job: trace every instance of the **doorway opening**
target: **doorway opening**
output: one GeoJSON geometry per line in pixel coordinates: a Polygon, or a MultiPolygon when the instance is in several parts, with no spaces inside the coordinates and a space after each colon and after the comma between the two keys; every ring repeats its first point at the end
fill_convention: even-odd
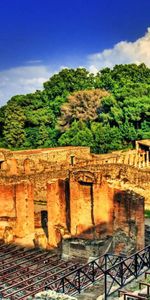
{"type": "Polygon", "coordinates": [[[42,210],[41,213],[41,227],[42,227],[44,231],[46,236],[48,237],[48,212],[46,210],[42,210]]]}

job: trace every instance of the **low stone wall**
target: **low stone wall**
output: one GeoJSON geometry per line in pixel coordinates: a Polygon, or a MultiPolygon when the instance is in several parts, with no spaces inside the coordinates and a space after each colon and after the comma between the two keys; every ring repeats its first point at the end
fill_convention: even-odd
{"type": "Polygon", "coordinates": [[[72,238],[64,239],[62,245],[62,257],[66,259],[76,257],[84,259],[87,261],[102,255],[107,252],[111,252],[112,250],[112,237],[106,237],[105,239],[97,240],[88,240],[76,238],[72,238]]]}

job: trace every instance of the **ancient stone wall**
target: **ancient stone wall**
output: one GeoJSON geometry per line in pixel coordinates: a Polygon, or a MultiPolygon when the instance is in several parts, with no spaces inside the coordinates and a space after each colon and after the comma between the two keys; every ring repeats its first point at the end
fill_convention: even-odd
{"type": "MultiPolygon", "coordinates": [[[[118,190],[109,186],[107,182],[102,181],[98,189],[98,184],[96,184],[97,190],[98,206],[96,197],[93,198],[93,206],[95,209],[95,223],[91,225],[84,220],[91,220],[90,217],[91,208],[88,204],[86,208],[87,201],[83,202],[82,198],[78,198],[76,193],[75,199],[70,199],[76,207],[73,216],[73,222],[76,226],[76,232],[73,232],[70,237],[64,235],[63,244],[63,248],[62,252],[64,257],[73,257],[77,256],[86,258],[101,255],[107,252],[130,254],[144,247],[144,198],[134,192],[118,190]],[[85,215],[82,215],[81,211],[85,211],[85,215]],[[83,225],[78,222],[82,222],[83,217],[83,225]],[[96,214],[98,217],[96,220],[96,214]]],[[[87,196],[87,193],[85,189],[85,200],[87,196]]],[[[92,201],[88,194],[88,201],[92,201]]]]}
{"type": "Polygon", "coordinates": [[[137,194],[131,191],[123,191],[115,190],[114,196],[113,219],[113,248],[116,253],[124,252],[127,253],[132,253],[144,247],[145,234],[144,231],[144,198],[137,194]]]}
{"type": "MultiPolygon", "coordinates": [[[[35,234],[35,242],[46,247],[54,247],[61,245],[62,239],[69,238],[92,240],[106,239],[114,235],[113,244],[114,251],[120,251],[124,246],[123,242],[119,240],[122,235],[126,241],[134,240],[132,246],[138,249],[144,245],[144,241],[142,237],[143,232],[144,222],[140,223],[140,215],[143,214],[143,199],[138,195],[145,196],[150,188],[150,173],[149,169],[139,168],[121,161],[118,154],[115,153],[103,156],[90,154],[90,147],[61,147],[53,149],[41,149],[22,151],[18,151],[0,150],[1,163],[0,176],[0,238],[3,238],[6,227],[10,228],[11,238],[22,243],[24,239],[28,238],[28,244],[33,245],[33,238],[35,234]],[[46,211],[48,216],[47,235],[42,227],[41,216],[42,210],[46,211]],[[125,191],[129,189],[137,192],[136,196],[125,191]],[[116,200],[118,192],[121,196],[121,200],[116,200]],[[40,203],[44,203],[42,207],[40,209],[40,203]]],[[[146,202],[150,203],[149,195],[146,202]]]]}
{"type": "Polygon", "coordinates": [[[59,179],[47,184],[47,199],[48,219],[48,227],[49,239],[49,243],[51,247],[57,247],[61,241],[62,235],[67,228],[66,211],[66,191],[65,193],[66,187],[66,182],[63,180],[59,179]]]}
{"type": "Polygon", "coordinates": [[[111,192],[106,181],[104,182],[100,176],[96,177],[94,173],[88,172],[83,172],[79,171],[72,174],[70,178],[70,202],[71,224],[71,235],[79,235],[84,233],[84,235],[93,238],[100,238],[105,230],[108,234],[112,233],[112,229],[110,224],[112,223],[113,199],[111,192]],[[96,229],[93,233],[91,231],[92,227],[96,229]]]}
{"type": "Polygon", "coordinates": [[[19,182],[21,183],[6,185],[8,184],[0,185],[0,195],[1,199],[0,204],[0,238],[4,238],[3,237],[6,227],[12,228],[13,235],[12,239],[22,238],[29,234],[33,233],[34,231],[34,215],[33,192],[33,187],[31,183],[27,182],[19,182]]]}

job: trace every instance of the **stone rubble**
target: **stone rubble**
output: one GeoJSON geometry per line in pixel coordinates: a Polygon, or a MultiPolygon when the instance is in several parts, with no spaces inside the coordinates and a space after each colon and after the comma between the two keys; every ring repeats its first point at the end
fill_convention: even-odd
{"type": "Polygon", "coordinates": [[[32,299],[37,300],[43,299],[48,300],[77,300],[77,298],[64,294],[55,292],[56,291],[49,290],[47,291],[45,291],[37,293],[34,297],[30,296],[26,299],[29,300],[34,300],[32,299]]]}

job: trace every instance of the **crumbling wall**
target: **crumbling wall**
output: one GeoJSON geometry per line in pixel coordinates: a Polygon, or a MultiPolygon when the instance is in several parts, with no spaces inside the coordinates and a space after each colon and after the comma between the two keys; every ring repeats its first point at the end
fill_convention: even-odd
{"type": "Polygon", "coordinates": [[[71,223],[71,235],[81,235],[90,238],[100,238],[107,233],[107,235],[112,234],[112,225],[113,203],[113,198],[110,190],[108,186],[107,182],[100,177],[96,177],[94,173],[84,171],[86,172],[78,171],[80,172],[74,172],[70,178],[70,201],[71,223]]]}
{"type": "Polygon", "coordinates": [[[66,213],[66,196],[65,192],[66,188],[66,181],[64,180],[58,179],[60,180],[55,180],[47,184],[47,201],[48,221],[48,231],[49,245],[52,247],[56,247],[61,243],[62,235],[67,228],[66,213]]]}
{"type": "Polygon", "coordinates": [[[9,228],[14,241],[17,238],[22,238],[34,232],[34,215],[33,192],[33,187],[31,183],[29,182],[19,182],[21,183],[10,184],[6,184],[0,185],[0,238],[2,238],[3,240],[5,230],[9,228]]]}
{"type": "MultiPolygon", "coordinates": [[[[106,182],[102,180],[101,186],[96,184],[96,190],[95,197],[93,199],[93,204],[95,208],[95,215],[94,213],[95,223],[91,227],[86,225],[87,224],[84,218],[84,227],[79,227],[80,231],[70,237],[70,238],[64,236],[62,248],[63,257],[72,257],[77,256],[86,258],[101,255],[109,251],[118,254],[122,252],[128,255],[143,248],[145,243],[144,222],[144,198],[137,194],[131,191],[120,190],[113,188],[106,182]]],[[[77,198],[77,193],[75,193],[75,198],[71,199],[74,201],[76,210],[71,212],[71,218],[73,215],[73,222],[78,223],[81,215],[88,209],[89,214],[90,208],[83,209],[82,199],[77,198]],[[78,205],[75,204],[78,200],[78,205]]]]}
{"type": "Polygon", "coordinates": [[[16,219],[15,198],[15,186],[13,185],[1,184],[0,187],[0,238],[3,238],[5,227],[11,227],[11,226],[15,227],[16,223],[16,219]]]}
{"type": "Polygon", "coordinates": [[[124,252],[127,253],[132,253],[143,248],[145,244],[145,240],[144,219],[144,198],[137,194],[132,191],[122,191],[116,190],[114,196],[114,211],[113,234],[113,248],[116,253],[124,252]]]}
{"type": "Polygon", "coordinates": [[[3,159],[0,171],[0,237],[2,237],[6,227],[13,227],[13,233],[16,239],[22,239],[32,233],[38,232],[35,230],[36,224],[38,229],[40,222],[40,216],[37,211],[37,223],[34,224],[34,211],[36,215],[34,201],[45,201],[45,208],[48,212],[48,242],[50,246],[56,246],[60,244],[63,236],[68,235],[68,237],[88,239],[104,239],[112,235],[115,231],[114,249],[120,252],[121,244],[117,247],[117,241],[121,235],[120,232],[124,231],[125,237],[134,235],[134,240],[139,248],[144,244],[142,239],[143,229],[140,225],[140,214],[143,214],[143,200],[135,196],[140,200],[135,200],[133,195],[126,194],[122,191],[129,187],[132,191],[137,188],[141,189],[141,195],[147,194],[146,203],[150,203],[148,191],[150,187],[150,171],[147,169],[139,169],[127,164],[120,160],[119,156],[115,153],[103,156],[104,157],[90,154],[90,147],[62,147],[53,149],[41,149],[21,151],[2,151],[1,159],[3,159]],[[116,200],[116,192],[122,195],[120,203],[116,200]],[[130,204],[129,215],[125,215],[127,203],[130,204]],[[135,240],[135,232],[138,236],[135,240]],[[134,215],[130,214],[132,209],[134,215]]]}

